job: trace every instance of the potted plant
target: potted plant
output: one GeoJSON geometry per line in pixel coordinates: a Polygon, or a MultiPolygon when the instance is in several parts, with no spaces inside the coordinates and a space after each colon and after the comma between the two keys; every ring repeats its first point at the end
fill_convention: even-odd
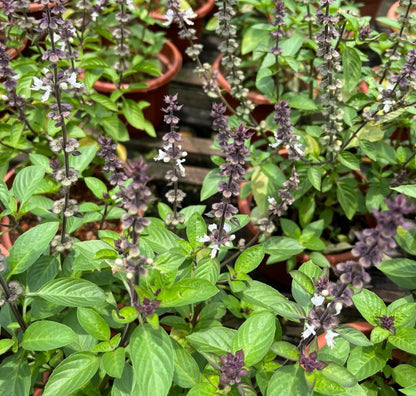
{"type": "Polygon", "coordinates": [[[90,98],[108,111],[119,112],[123,120],[127,122],[130,133],[137,135],[141,130],[155,137],[155,129],[161,124],[163,117],[160,109],[163,104],[163,97],[167,94],[168,84],[181,68],[182,58],[176,47],[171,42],[166,41],[162,32],[152,32],[148,25],[149,21],[141,16],[142,12],[124,2],[101,7],[99,24],[92,21],[85,27],[82,36],[84,48],[82,61],[80,67],[84,70],[83,79],[91,94],[90,98]]]}

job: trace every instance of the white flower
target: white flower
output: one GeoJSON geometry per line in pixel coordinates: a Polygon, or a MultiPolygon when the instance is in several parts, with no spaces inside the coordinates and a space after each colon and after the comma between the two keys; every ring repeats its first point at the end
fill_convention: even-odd
{"type": "Polygon", "coordinates": [[[50,86],[48,85],[43,84],[42,80],[34,76],[33,79],[33,86],[29,89],[36,91],[42,90],[44,93],[41,100],[42,102],[46,102],[49,98],[50,95],[52,91],[50,86]]]}
{"type": "Polygon", "coordinates": [[[224,227],[225,232],[228,233],[231,231],[231,226],[229,224],[225,223],[223,229],[224,227]]]}
{"type": "Polygon", "coordinates": [[[83,87],[84,85],[83,83],[77,82],[77,77],[75,72],[72,72],[69,78],[67,78],[67,82],[74,88],[78,89],[83,87]]]}
{"type": "Polygon", "coordinates": [[[173,21],[174,17],[174,13],[172,9],[168,9],[166,13],[166,22],[163,23],[164,26],[170,26],[173,21]]]}
{"type": "Polygon", "coordinates": [[[212,232],[217,229],[217,224],[213,223],[209,225],[208,228],[209,231],[212,232]]]}
{"type": "Polygon", "coordinates": [[[198,16],[194,13],[191,7],[189,7],[185,12],[183,16],[184,22],[188,24],[189,25],[193,25],[194,23],[191,19],[197,18],[195,17],[198,16]]]}
{"type": "Polygon", "coordinates": [[[335,346],[334,339],[335,337],[339,336],[339,334],[334,332],[331,330],[327,330],[325,336],[327,343],[327,345],[331,348],[333,348],[335,346]]]}
{"type": "Polygon", "coordinates": [[[98,19],[96,18],[100,15],[95,11],[93,11],[90,16],[91,16],[92,21],[94,22],[98,19]]]}
{"type": "Polygon", "coordinates": [[[210,256],[213,260],[215,258],[220,249],[220,246],[216,244],[214,244],[210,246],[211,250],[211,252],[210,256]]]}
{"type": "Polygon", "coordinates": [[[205,234],[201,237],[202,236],[198,237],[197,238],[198,241],[203,243],[206,242],[210,242],[210,237],[206,234],[205,234]]]}
{"type": "Polygon", "coordinates": [[[269,203],[270,204],[272,205],[276,203],[276,202],[275,198],[269,196],[267,199],[269,203]]]}
{"type": "Polygon", "coordinates": [[[313,294],[315,295],[311,298],[311,302],[315,305],[313,306],[321,306],[325,300],[325,297],[317,294],[313,294]]]}
{"type": "Polygon", "coordinates": [[[302,333],[302,338],[305,339],[312,335],[316,335],[315,327],[314,326],[309,324],[310,323],[305,322],[305,326],[306,328],[302,333]]]}
{"type": "Polygon", "coordinates": [[[158,161],[163,160],[165,162],[169,161],[169,158],[165,161],[167,157],[166,153],[163,150],[159,149],[158,156],[153,158],[155,159],[153,160],[158,161]]]}
{"type": "Polygon", "coordinates": [[[185,162],[185,159],[177,159],[176,164],[177,168],[178,167],[181,177],[185,177],[186,176],[185,172],[185,168],[183,167],[182,163],[185,162]]]}
{"type": "Polygon", "coordinates": [[[338,301],[338,302],[335,303],[335,310],[336,312],[334,316],[339,315],[343,307],[343,304],[342,303],[338,301]]]}

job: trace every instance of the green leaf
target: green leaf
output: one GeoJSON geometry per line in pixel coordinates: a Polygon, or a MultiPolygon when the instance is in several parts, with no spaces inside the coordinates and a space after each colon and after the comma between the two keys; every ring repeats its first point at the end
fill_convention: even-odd
{"type": "Polygon", "coordinates": [[[174,356],[174,370],[173,381],[178,385],[183,388],[191,388],[197,384],[200,383],[201,375],[199,367],[197,363],[190,353],[185,349],[176,341],[172,341],[175,355],[174,356]]]}
{"type": "Polygon", "coordinates": [[[271,346],[271,350],[277,355],[289,360],[298,361],[299,357],[299,349],[294,345],[288,342],[284,341],[279,341],[275,343],[271,346]]]}
{"type": "Polygon", "coordinates": [[[138,103],[131,99],[123,99],[122,104],[122,110],[123,114],[126,118],[129,124],[138,129],[144,130],[145,124],[145,120],[143,112],[138,103]]]}
{"type": "Polygon", "coordinates": [[[321,180],[323,172],[323,169],[313,166],[312,166],[308,168],[308,178],[310,182],[315,189],[319,191],[321,190],[321,180]]]}
{"type": "Polygon", "coordinates": [[[86,58],[84,57],[81,62],[80,65],[81,68],[84,69],[107,68],[108,68],[110,67],[107,62],[105,62],[102,58],[98,57],[92,57],[86,58]]]}
{"type": "Polygon", "coordinates": [[[282,301],[286,301],[286,297],[285,297],[274,288],[270,286],[258,281],[251,280],[246,282],[247,287],[243,291],[239,293],[239,297],[245,300],[250,303],[256,304],[266,308],[272,309],[278,304],[282,301]]]}
{"type": "Polygon", "coordinates": [[[384,260],[376,267],[384,273],[394,282],[399,286],[404,288],[411,289],[416,289],[416,261],[404,258],[396,258],[398,259],[384,260]]]}
{"type": "Polygon", "coordinates": [[[90,352],[76,352],[65,359],[54,369],[47,383],[42,396],[69,395],[81,388],[92,378],[99,368],[100,361],[99,357],[90,352]]]}
{"type": "Polygon", "coordinates": [[[300,271],[295,270],[290,272],[290,274],[294,280],[296,282],[306,291],[311,295],[313,295],[314,289],[314,285],[312,279],[307,275],[300,271]]]}
{"type": "Polygon", "coordinates": [[[205,200],[213,195],[217,193],[217,189],[218,185],[219,182],[225,180],[225,178],[220,176],[219,175],[219,170],[217,169],[212,169],[204,178],[200,193],[200,197],[201,201],[205,200]]]}
{"type": "Polygon", "coordinates": [[[15,341],[12,339],[4,339],[0,340],[0,355],[4,354],[6,352],[14,345],[15,341]]]}
{"type": "Polygon", "coordinates": [[[299,94],[297,95],[293,95],[288,98],[289,100],[289,106],[292,108],[302,110],[317,110],[318,108],[315,101],[309,98],[308,95],[304,94],[299,94]]]}
{"type": "Polygon", "coordinates": [[[185,278],[175,283],[171,288],[162,290],[158,296],[158,298],[161,302],[160,307],[178,307],[207,300],[215,295],[219,291],[215,285],[207,280],[203,279],[189,278],[185,278]]]}
{"type": "Polygon", "coordinates": [[[372,347],[355,347],[351,352],[347,364],[348,369],[355,377],[359,381],[363,380],[375,374],[384,368],[387,360],[387,357],[380,354],[376,348],[372,347]]]}
{"type": "Polygon", "coordinates": [[[204,244],[198,241],[198,237],[203,237],[207,233],[207,229],[205,221],[199,213],[195,212],[190,218],[186,227],[186,232],[188,240],[192,247],[195,248],[204,244]]]}
{"type": "Polygon", "coordinates": [[[387,310],[388,315],[394,316],[394,326],[396,329],[400,327],[406,326],[410,327],[413,320],[414,320],[416,311],[416,303],[405,303],[398,306],[390,312],[390,305],[387,310]]]}
{"type": "Polygon", "coordinates": [[[416,342],[415,344],[416,336],[416,328],[401,328],[396,331],[396,334],[389,337],[388,341],[394,346],[404,351],[412,354],[416,354],[416,342]]]}
{"type": "Polygon", "coordinates": [[[80,324],[86,332],[96,339],[105,341],[110,339],[111,335],[110,329],[107,323],[97,312],[92,309],[79,307],[77,310],[77,317],[80,324]]]}
{"type": "Polygon", "coordinates": [[[336,332],[342,337],[349,342],[354,345],[361,346],[370,346],[373,344],[372,343],[362,332],[355,328],[351,326],[346,325],[342,325],[337,327],[336,332]]]}
{"type": "Polygon", "coordinates": [[[115,140],[119,142],[128,141],[130,137],[127,129],[123,122],[119,119],[117,115],[112,115],[114,116],[107,117],[100,120],[101,125],[105,132],[115,140]]]}
{"type": "Polygon", "coordinates": [[[359,53],[355,48],[346,46],[343,55],[342,62],[342,66],[344,78],[343,79],[344,83],[343,87],[345,91],[349,92],[353,91],[360,81],[361,79],[361,61],[359,53]]]}
{"type": "Polygon", "coordinates": [[[243,348],[244,354],[244,361],[247,366],[251,366],[259,362],[265,355],[274,341],[275,327],[275,315],[269,312],[263,312],[249,317],[239,328],[233,341],[232,350],[233,353],[243,348]]]}
{"type": "Polygon", "coordinates": [[[77,337],[74,331],[69,327],[60,323],[52,321],[39,321],[31,324],[24,333],[22,341],[22,347],[27,350],[36,351],[46,351],[67,345],[74,341],[77,337]]]}
{"type": "Polygon", "coordinates": [[[233,340],[237,332],[236,330],[223,327],[213,327],[207,330],[195,332],[191,334],[186,337],[188,341],[198,352],[202,352],[215,353],[220,355],[231,351],[233,340]]]}
{"type": "Polygon", "coordinates": [[[61,278],[49,282],[36,292],[31,294],[41,297],[46,300],[55,304],[72,307],[85,307],[97,305],[105,301],[106,297],[102,289],[93,283],[83,279],[61,278]]]}
{"type": "Polygon", "coordinates": [[[107,194],[107,188],[105,184],[100,180],[94,177],[85,177],[84,180],[87,186],[93,193],[98,199],[102,200],[103,198],[103,194],[107,194]]]}
{"type": "MultiPolygon", "coordinates": [[[[264,246],[265,253],[273,257],[272,262],[284,261],[297,254],[301,253],[304,249],[303,245],[302,245],[296,240],[291,238],[283,237],[276,237],[278,236],[269,238],[265,241],[264,246]]],[[[267,263],[271,263],[270,257],[267,263]]]]}
{"type": "Polygon", "coordinates": [[[408,387],[414,385],[416,385],[416,367],[409,364],[399,364],[398,366],[394,367],[392,372],[393,378],[400,386],[404,387],[408,387]]]}
{"type": "Polygon", "coordinates": [[[350,179],[340,180],[337,184],[337,197],[340,204],[347,218],[351,220],[355,213],[358,207],[358,201],[356,187],[356,182],[350,179]]]}
{"type": "Polygon", "coordinates": [[[266,396],[298,395],[307,395],[308,391],[307,386],[304,375],[304,370],[297,364],[294,365],[284,366],[276,370],[270,380],[266,392],[266,396]]]}
{"type": "Polygon", "coordinates": [[[400,193],[402,193],[409,197],[414,198],[416,198],[416,185],[403,185],[399,186],[390,188],[400,193]]]}
{"type": "Polygon", "coordinates": [[[105,108],[109,110],[114,112],[118,112],[118,108],[116,103],[112,101],[109,97],[101,94],[95,93],[94,93],[90,95],[90,97],[94,102],[98,103],[105,108]]]}
{"type": "Polygon", "coordinates": [[[70,155],[69,160],[69,166],[77,170],[80,174],[88,167],[95,157],[98,148],[96,144],[90,144],[86,146],[79,147],[78,151],[82,154],[81,155],[75,156],[70,155]]]}
{"type": "Polygon", "coordinates": [[[9,251],[9,259],[10,271],[8,276],[8,280],[12,275],[21,273],[25,271],[41,256],[42,252],[48,248],[50,242],[56,234],[58,230],[59,224],[58,222],[47,222],[49,223],[40,224],[30,229],[18,237],[11,249],[9,251]]]}
{"type": "Polygon", "coordinates": [[[335,363],[331,362],[321,371],[323,376],[332,381],[342,386],[347,387],[352,387],[356,385],[357,381],[353,375],[344,367],[335,363]]]}
{"type": "Polygon", "coordinates": [[[134,330],[131,336],[130,342],[131,356],[136,383],[139,389],[141,395],[164,396],[168,394],[172,382],[174,370],[174,352],[170,338],[161,327],[156,330],[147,325],[141,325],[134,330]]]}
{"type": "Polygon", "coordinates": [[[342,164],[350,169],[356,170],[360,170],[360,164],[358,160],[355,155],[349,152],[343,152],[338,155],[339,160],[342,164]]]}
{"type": "Polygon", "coordinates": [[[59,262],[56,257],[52,256],[41,256],[29,269],[27,272],[27,283],[29,287],[30,291],[36,291],[41,287],[47,282],[55,278],[59,270],[59,262]]]}
{"type": "Polygon", "coordinates": [[[360,314],[370,323],[376,327],[379,323],[377,317],[381,317],[387,313],[387,310],[383,300],[374,293],[366,289],[362,289],[360,293],[356,294],[352,297],[355,307],[359,310],[360,314]]]}
{"type": "Polygon", "coordinates": [[[250,247],[243,252],[238,258],[235,263],[234,268],[236,272],[248,273],[254,270],[260,264],[263,259],[264,255],[264,250],[263,245],[257,245],[250,247]]]}
{"type": "Polygon", "coordinates": [[[28,166],[18,172],[13,183],[12,192],[22,206],[33,194],[37,188],[40,182],[43,178],[45,174],[45,169],[41,166],[28,166]]]}
{"type": "Polygon", "coordinates": [[[115,350],[106,352],[103,354],[101,363],[103,368],[108,375],[115,378],[122,378],[123,371],[125,364],[125,349],[122,347],[120,347],[115,350]]]}
{"type": "Polygon", "coordinates": [[[162,74],[158,66],[154,64],[149,61],[142,61],[133,67],[134,70],[144,73],[154,76],[159,76],[162,74]]]}
{"type": "Polygon", "coordinates": [[[9,396],[29,396],[31,384],[31,372],[25,355],[21,353],[8,357],[3,360],[0,366],[0,395],[9,396]]]}

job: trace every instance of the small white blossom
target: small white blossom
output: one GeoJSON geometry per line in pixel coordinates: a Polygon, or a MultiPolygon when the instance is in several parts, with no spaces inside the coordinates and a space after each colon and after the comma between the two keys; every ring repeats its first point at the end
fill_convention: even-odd
{"type": "Polygon", "coordinates": [[[74,88],[78,89],[83,87],[84,85],[83,83],[77,82],[77,76],[75,72],[72,72],[69,78],[67,78],[67,82],[74,88]]]}
{"type": "Polygon", "coordinates": [[[213,223],[209,225],[208,228],[209,231],[212,232],[217,229],[217,224],[213,223]]]}
{"type": "Polygon", "coordinates": [[[195,17],[198,16],[194,13],[191,7],[189,7],[185,12],[185,14],[183,16],[184,22],[188,24],[189,25],[193,25],[194,23],[191,19],[197,18],[195,17]]]}
{"type": "Polygon", "coordinates": [[[313,294],[315,295],[311,298],[311,302],[315,305],[313,306],[320,306],[324,303],[325,299],[325,297],[317,294],[313,294]]]}
{"type": "Polygon", "coordinates": [[[51,94],[52,90],[50,86],[43,83],[42,80],[34,76],[33,79],[33,86],[29,89],[36,91],[40,91],[38,90],[44,91],[44,93],[41,100],[42,102],[46,102],[49,98],[50,94],[51,94]]]}
{"type": "Polygon", "coordinates": [[[170,26],[173,21],[174,17],[174,13],[172,9],[168,9],[166,13],[166,22],[163,23],[164,26],[170,26]]]}
{"type": "Polygon", "coordinates": [[[170,160],[168,159],[166,154],[163,150],[159,149],[158,156],[153,158],[155,161],[159,161],[163,160],[164,162],[168,162],[170,160]],[[167,161],[166,160],[167,158],[167,161]]]}
{"type": "Polygon", "coordinates": [[[303,339],[307,339],[308,337],[312,335],[316,335],[315,327],[314,326],[309,324],[310,323],[305,322],[305,326],[306,328],[302,333],[302,337],[303,339]]]}
{"type": "Polygon", "coordinates": [[[339,336],[339,334],[334,332],[331,330],[327,330],[325,336],[327,343],[327,345],[331,348],[333,348],[335,346],[334,339],[335,337],[339,336]]]}

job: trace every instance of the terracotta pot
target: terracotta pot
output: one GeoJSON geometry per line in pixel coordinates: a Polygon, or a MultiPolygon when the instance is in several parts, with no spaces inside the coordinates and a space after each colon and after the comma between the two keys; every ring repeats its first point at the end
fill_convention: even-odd
{"type": "MultiPolygon", "coordinates": [[[[395,1],[388,10],[387,13],[387,17],[391,19],[397,20],[399,16],[398,8],[400,7],[400,1],[395,1]]],[[[410,13],[415,13],[416,11],[416,7],[412,7],[410,11],[410,13]]],[[[399,31],[398,29],[390,27],[394,32],[398,33],[399,31]]],[[[414,38],[413,34],[411,37],[414,38]]]]}
{"type": "Polygon", "coordinates": [[[16,48],[8,48],[6,51],[6,53],[10,56],[11,60],[17,58],[21,52],[25,49],[28,42],[28,39],[24,39],[22,42],[22,45],[16,48]]]}
{"type": "MultiPolygon", "coordinates": [[[[171,23],[169,27],[162,28],[158,25],[154,25],[153,29],[156,31],[166,31],[166,38],[174,43],[174,44],[179,50],[185,62],[191,60],[187,54],[186,55],[186,50],[189,45],[189,41],[186,39],[181,39],[179,36],[179,29],[177,23],[171,23]]],[[[197,15],[193,20],[194,24],[191,28],[195,29],[197,38],[194,42],[198,44],[201,40],[204,23],[204,19],[213,9],[215,4],[215,0],[205,0],[197,3],[203,3],[193,12],[197,15]]],[[[167,19],[165,15],[158,12],[158,10],[150,12],[150,16],[154,19],[163,23],[167,21],[167,19]]]]}
{"type": "Polygon", "coordinates": [[[373,22],[377,14],[377,13],[382,2],[382,0],[365,0],[359,2],[364,4],[359,8],[361,16],[370,16],[373,22]]]}
{"type": "Polygon", "coordinates": [[[42,377],[42,381],[35,384],[34,392],[32,396],[38,396],[42,395],[44,387],[45,387],[51,372],[44,372],[42,377]],[[36,385],[43,386],[40,388],[36,387],[36,385]]]}
{"type": "MultiPolygon", "coordinates": [[[[266,119],[269,114],[274,111],[274,104],[272,104],[268,98],[259,93],[249,91],[247,97],[250,101],[257,105],[253,111],[252,114],[254,118],[258,123],[266,119]]],[[[231,91],[231,87],[226,78],[222,73],[221,68],[221,61],[222,55],[219,55],[214,62],[212,66],[212,70],[218,72],[217,77],[217,81],[218,85],[221,89],[227,92],[223,95],[228,102],[234,109],[238,107],[239,101],[235,99],[229,94],[231,91]]]]}
{"type": "MultiPolygon", "coordinates": [[[[148,88],[137,89],[124,94],[124,98],[132,99],[136,101],[148,101],[151,105],[143,110],[145,118],[152,123],[156,129],[163,121],[163,113],[161,109],[164,105],[164,96],[168,94],[168,83],[173,79],[180,69],[182,64],[182,58],[180,52],[172,43],[168,41],[164,45],[161,52],[158,54],[158,58],[166,69],[163,74],[146,82],[148,88]]],[[[108,95],[115,91],[116,85],[110,82],[97,81],[93,86],[100,93],[108,95]]],[[[134,128],[128,125],[129,132],[133,136],[138,136],[145,135],[145,133],[134,128]]],[[[123,87],[127,88],[129,84],[123,84],[123,87]]]]}

